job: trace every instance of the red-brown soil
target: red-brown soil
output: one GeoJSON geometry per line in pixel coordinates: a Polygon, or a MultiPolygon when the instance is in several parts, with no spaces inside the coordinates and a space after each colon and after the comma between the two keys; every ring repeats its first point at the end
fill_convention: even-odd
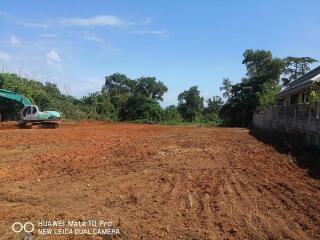
{"type": "MultiPolygon", "coordinates": [[[[118,123],[82,122],[84,123],[63,125],[58,129],[13,129],[6,125],[0,129],[0,239],[19,239],[11,230],[11,224],[16,221],[27,221],[73,219],[81,220],[98,219],[111,221],[121,229],[121,239],[320,239],[320,181],[309,176],[307,170],[298,167],[290,155],[279,153],[275,148],[257,140],[245,129],[215,128],[184,126],[168,126],[118,123]]],[[[35,239],[94,239],[87,236],[71,236],[50,238],[35,236],[35,239]]]]}

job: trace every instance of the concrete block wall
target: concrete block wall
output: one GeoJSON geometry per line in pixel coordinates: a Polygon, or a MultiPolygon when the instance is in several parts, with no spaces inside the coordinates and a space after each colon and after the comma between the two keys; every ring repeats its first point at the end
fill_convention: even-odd
{"type": "Polygon", "coordinates": [[[282,106],[269,106],[265,111],[254,114],[253,119],[253,127],[255,128],[271,134],[275,133],[280,134],[288,138],[288,142],[299,142],[299,144],[303,144],[309,146],[313,146],[320,147],[320,103],[310,103],[308,104],[302,104],[282,106]]]}

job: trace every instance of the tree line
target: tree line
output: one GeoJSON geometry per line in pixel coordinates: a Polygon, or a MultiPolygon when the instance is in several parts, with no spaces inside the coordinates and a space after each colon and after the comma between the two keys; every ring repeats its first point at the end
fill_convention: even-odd
{"type": "MultiPolygon", "coordinates": [[[[125,74],[117,73],[105,77],[105,82],[100,91],[88,94],[80,99],[67,95],[63,94],[55,84],[48,82],[44,83],[37,81],[24,78],[12,73],[0,73],[0,88],[16,92],[28,97],[33,103],[39,106],[41,110],[51,110],[60,111],[64,118],[77,120],[84,119],[113,120],[111,121],[131,121],[149,123],[169,123],[176,124],[186,122],[198,122],[216,125],[221,123],[218,114],[223,103],[221,97],[214,97],[207,99],[208,106],[204,107],[204,98],[200,96],[200,92],[197,86],[194,86],[180,94],[178,98],[179,102],[177,106],[172,105],[165,108],[161,107],[160,103],[168,89],[163,82],[159,81],[154,77],[143,77],[136,79],[130,79],[125,74]]],[[[0,97],[0,112],[2,121],[11,120],[18,120],[20,111],[23,106],[18,102],[0,97]]]]}
{"type": "MultiPolygon", "coordinates": [[[[13,91],[26,96],[43,110],[53,110],[60,111],[65,119],[93,119],[119,121],[131,121],[149,123],[198,123],[214,125],[241,126],[249,126],[253,113],[258,109],[263,109],[266,105],[275,103],[275,97],[281,87],[286,86],[295,79],[303,75],[310,70],[309,65],[318,60],[308,57],[288,57],[283,59],[274,57],[270,51],[260,50],[245,50],[243,62],[247,70],[246,76],[238,83],[233,83],[227,78],[223,79],[221,90],[223,94],[223,98],[216,96],[206,99],[202,97],[197,86],[193,86],[178,95],[178,104],[162,108],[160,103],[168,89],[162,82],[153,77],[141,77],[137,79],[131,79],[124,74],[116,73],[105,77],[105,82],[100,91],[89,94],[79,99],[62,93],[55,84],[48,82],[44,83],[20,77],[11,73],[0,73],[0,88],[13,91]]],[[[19,110],[23,107],[18,103],[0,97],[0,113],[3,121],[8,120],[17,120],[19,116],[19,110]]]]}

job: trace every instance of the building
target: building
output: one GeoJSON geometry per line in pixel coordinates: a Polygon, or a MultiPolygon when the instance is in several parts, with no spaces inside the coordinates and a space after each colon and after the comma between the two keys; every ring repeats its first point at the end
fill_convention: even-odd
{"type": "Polygon", "coordinates": [[[320,102],[310,102],[310,89],[313,86],[317,87],[315,88],[320,94],[320,66],[301,77],[290,83],[288,87],[279,92],[277,96],[279,103],[278,105],[271,105],[262,111],[254,113],[252,123],[254,129],[262,131],[275,138],[284,140],[292,145],[300,147],[302,146],[315,147],[320,151],[320,102]],[[319,84],[314,84],[319,82],[319,84]]]}
{"type": "MultiPolygon", "coordinates": [[[[320,66],[319,66],[306,74],[290,83],[289,86],[282,90],[281,90],[277,96],[280,105],[286,105],[304,103],[308,103],[309,101],[309,95],[311,86],[316,82],[320,82],[320,66]]],[[[318,93],[320,93],[320,88],[318,85],[318,93]]]]}

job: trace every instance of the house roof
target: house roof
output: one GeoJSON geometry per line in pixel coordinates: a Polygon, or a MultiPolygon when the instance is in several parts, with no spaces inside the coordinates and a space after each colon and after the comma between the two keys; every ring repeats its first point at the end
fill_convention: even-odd
{"type": "Polygon", "coordinates": [[[295,80],[288,85],[288,87],[282,90],[278,93],[278,98],[280,98],[280,99],[287,95],[298,92],[301,90],[309,88],[317,78],[315,77],[319,75],[320,75],[320,66],[318,66],[318,67],[310,71],[301,77],[295,80]]]}

